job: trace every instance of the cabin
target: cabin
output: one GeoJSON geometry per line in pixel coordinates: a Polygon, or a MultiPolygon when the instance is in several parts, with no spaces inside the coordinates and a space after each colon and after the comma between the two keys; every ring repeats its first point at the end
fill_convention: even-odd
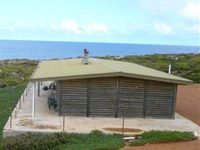
{"type": "MultiPolygon", "coordinates": [[[[40,87],[40,82],[49,81],[55,81],[56,85],[56,95],[58,103],[58,112],[60,116],[72,116],[95,117],[113,117],[142,118],[163,118],[173,119],[175,115],[177,85],[182,84],[189,84],[193,81],[170,74],[146,67],[133,63],[118,61],[93,58],[89,58],[86,52],[84,58],[74,59],[53,60],[41,61],[38,65],[30,80],[35,85],[37,82],[40,87]]],[[[34,104],[35,98],[33,95],[33,108],[32,114],[34,117],[34,104]]]]}

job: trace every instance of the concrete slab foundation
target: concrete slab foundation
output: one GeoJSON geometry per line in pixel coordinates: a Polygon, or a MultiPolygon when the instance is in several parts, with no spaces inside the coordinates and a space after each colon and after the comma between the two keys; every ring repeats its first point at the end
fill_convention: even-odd
{"type": "MultiPolygon", "coordinates": [[[[21,109],[19,109],[19,102],[16,108],[16,113],[14,110],[12,116],[12,120],[8,120],[4,128],[4,132],[3,133],[4,137],[11,136],[23,133],[30,132],[35,132],[52,133],[56,132],[83,133],[88,133],[92,131],[97,129],[102,131],[106,133],[113,133],[113,132],[105,130],[105,128],[122,128],[122,118],[100,118],[88,117],[90,118],[84,117],[75,117],[65,116],[65,118],[58,116],[57,112],[53,110],[49,110],[47,100],[50,94],[55,91],[50,90],[46,91],[42,90],[43,86],[51,84],[50,82],[46,82],[40,87],[41,89],[39,98],[36,93],[35,112],[35,117],[32,117],[31,113],[32,103],[32,88],[31,84],[27,93],[24,98],[24,101],[21,101],[21,109]]],[[[140,129],[144,131],[153,130],[189,131],[196,132],[200,133],[200,127],[191,121],[183,117],[176,113],[174,120],[168,119],[154,119],[132,118],[125,118],[124,125],[125,128],[129,128],[140,129]]]]}

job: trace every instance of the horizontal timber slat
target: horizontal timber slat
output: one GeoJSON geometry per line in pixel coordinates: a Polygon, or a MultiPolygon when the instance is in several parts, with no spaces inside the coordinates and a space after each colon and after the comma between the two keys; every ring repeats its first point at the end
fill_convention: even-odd
{"type": "Polygon", "coordinates": [[[125,77],[110,77],[106,78],[95,78],[89,79],[69,80],[65,80],[59,81],[59,97],[60,99],[59,103],[60,107],[59,114],[63,115],[82,116],[89,116],[122,117],[130,117],[135,118],[139,117],[156,118],[171,118],[173,106],[174,96],[174,84],[152,81],[148,81],[125,77]]]}
{"type": "Polygon", "coordinates": [[[159,82],[155,82],[149,81],[147,87],[147,99],[146,112],[146,116],[149,117],[159,118],[164,116],[169,119],[171,114],[170,114],[172,107],[173,95],[174,85],[172,84],[163,83],[159,82]]]}
{"type": "Polygon", "coordinates": [[[114,117],[114,114],[115,102],[117,98],[116,87],[116,79],[118,78],[98,78],[96,79],[91,79],[90,82],[90,115],[95,116],[110,116],[114,117]]]}
{"type": "Polygon", "coordinates": [[[61,115],[71,115],[86,116],[87,100],[87,81],[85,80],[63,80],[65,81],[61,81],[61,88],[60,92],[61,98],[61,104],[62,106],[61,115]]]}

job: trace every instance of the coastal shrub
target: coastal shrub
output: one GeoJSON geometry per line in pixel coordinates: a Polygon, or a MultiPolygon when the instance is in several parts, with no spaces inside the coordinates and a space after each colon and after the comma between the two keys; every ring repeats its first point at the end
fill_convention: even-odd
{"type": "Polygon", "coordinates": [[[200,54],[197,54],[190,53],[186,54],[163,54],[143,55],[136,55],[130,56],[132,55],[120,57],[113,56],[99,57],[99,58],[116,60],[121,61],[131,62],[139,64],[147,67],[151,67],[151,68],[166,72],[168,72],[168,65],[171,64],[172,66],[172,71],[171,69],[172,74],[192,80],[196,83],[200,83],[200,77],[199,79],[200,71],[200,54]]]}
{"type": "Polygon", "coordinates": [[[22,81],[14,78],[6,78],[4,81],[6,85],[11,85],[9,86],[16,85],[20,84],[20,81],[22,81]]]}
{"type": "MultiPolygon", "coordinates": [[[[19,135],[15,137],[8,137],[4,139],[3,140],[2,146],[3,150],[46,150],[54,148],[56,145],[60,144],[59,138],[60,137],[55,134],[39,134],[27,133],[29,134],[25,134],[19,135]]],[[[67,138],[66,139],[67,141],[67,138]]]]}
{"type": "Polygon", "coordinates": [[[135,146],[144,145],[150,143],[167,143],[174,142],[185,141],[198,139],[194,136],[194,133],[192,132],[188,132],[172,131],[148,131],[150,132],[145,132],[140,136],[143,138],[135,140],[130,143],[130,146],[135,146]]]}
{"type": "Polygon", "coordinates": [[[29,78],[37,64],[37,61],[31,60],[3,60],[1,61],[0,62],[0,83],[4,83],[7,86],[15,85],[23,83],[26,83],[29,79],[29,78]]]}
{"type": "Polygon", "coordinates": [[[60,145],[57,147],[56,148],[60,150],[109,150],[118,149],[124,146],[125,144],[122,135],[114,134],[105,134],[96,130],[89,134],[80,134],[78,135],[76,134],[72,137],[74,137],[72,141],[62,145],[60,145]]]}
{"type": "Polygon", "coordinates": [[[98,130],[92,130],[90,134],[97,135],[102,135],[104,133],[102,131],[98,130]]]}
{"type": "Polygon", "coordinates": [[[80,150],[84,150],[105,149],[114,149],[122,147],[125,144],[121,135],[104,134],[99,132],[95,132],[88,134],[77,134],[59,133],[51,134],[33,133],[29,133],[16,136],[12,137],[6,137],[3,141],[2,146],[3,150],[54,150],[64,150],[62,149],[69,150],[73,149],[80,150]]]}

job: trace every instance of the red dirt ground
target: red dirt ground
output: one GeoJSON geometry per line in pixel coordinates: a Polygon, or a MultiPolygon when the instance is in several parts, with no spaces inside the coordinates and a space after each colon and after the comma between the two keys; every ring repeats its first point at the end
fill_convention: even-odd
{"type": "MultiPolygon", "coordinates": [[[[184,85],[178,86],[177,92],[177,96],[176,111],[177,112],[183,116],[191,120],[197,124],[200,125],[200,84],[195,84],[191,85],[184,85]]],[[[143,146],[127,147],[126,147],[121,150],[200,150],[200,140],[193,140],[195,141],[180,142],[176,143],[164,144],[151,144],[143,146]]]]}
{"type": "Polygon", "coordinates": [[[200,150],[200,140],[192,140],[194,141],[180,142],[176,143],[164,144],[151,144],[143,146],[130,147],[126,147],[121,150],[200,150]]]}
{"type": "Polygon", "coordinates": [[[191,120],[197,124],[200,125],[200,84],[194,84],[192,85],[186,85],[178,86],[177,101],[176,107],[176,111],[183,116],[191,120]]]}

